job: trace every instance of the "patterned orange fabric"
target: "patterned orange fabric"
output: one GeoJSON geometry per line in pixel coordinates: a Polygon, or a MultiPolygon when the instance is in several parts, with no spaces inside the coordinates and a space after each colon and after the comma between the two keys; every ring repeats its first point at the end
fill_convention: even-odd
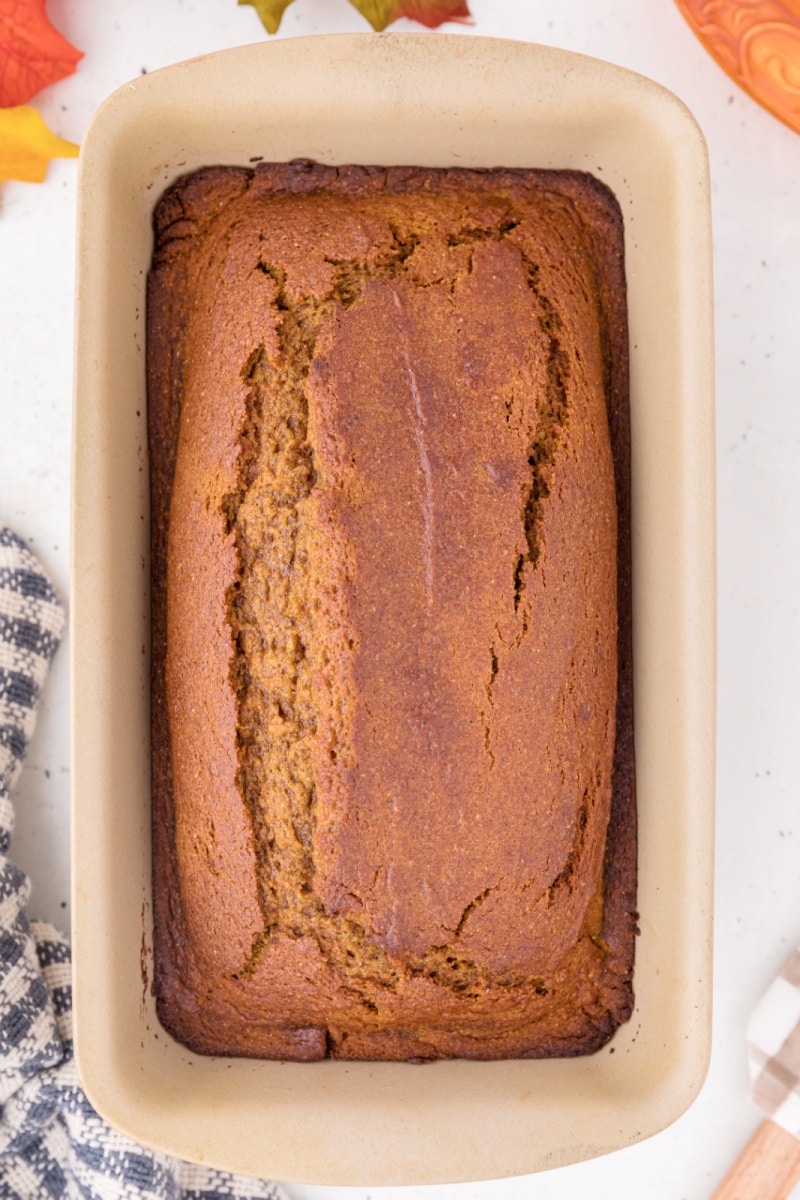
{"type": "Polygon", "coordinates": [[[697,36],[726,73],[757,101],[796,132],[800,132],[800,0],[676,0],[677,6],[697,36]]]}

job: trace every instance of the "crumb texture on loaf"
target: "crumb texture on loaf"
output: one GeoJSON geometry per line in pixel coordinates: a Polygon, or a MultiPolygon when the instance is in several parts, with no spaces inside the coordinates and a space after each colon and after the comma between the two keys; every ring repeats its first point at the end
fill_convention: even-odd
{"type": "Polygon", "coordinates": [[[632,759],[628,513],[627,367],[621,220],[612,196],[588,176],[564,172],[330,168],[304,163],[204,170],[180,181],[160,200],[148,297],[148,373],[153,501],[153,694],[156,987],[161,1018],[173,1033],[198,1051],[308,1059],[544,1056],[594,1051],[630,1013],[635,919],[635,817],[632,759]]]}

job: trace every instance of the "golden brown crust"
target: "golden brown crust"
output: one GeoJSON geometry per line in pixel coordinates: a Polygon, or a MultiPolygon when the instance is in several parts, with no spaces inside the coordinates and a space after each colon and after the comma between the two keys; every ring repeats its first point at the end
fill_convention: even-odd
{"type": "Polygon", "coordinates": [[[299,163],[205,170],[177,183],[159,203],[148,302],[148,366],[153,494],[154,879],[158,1010],[167,1028],[198,1051],[294,1058],[483,1058],[584,1053],[596,1049],[631,1011],[636,858],[631,695],[627,358],[621,218],[610,193],[588,176],[564,172],[332,168],[299,163]]]}

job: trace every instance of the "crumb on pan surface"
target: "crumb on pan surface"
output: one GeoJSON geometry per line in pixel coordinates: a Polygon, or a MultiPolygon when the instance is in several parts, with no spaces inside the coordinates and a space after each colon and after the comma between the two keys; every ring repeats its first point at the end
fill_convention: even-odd
{"type": "Polygon", "coordinates": [[[148,297],[148,377],[153,513],[153,739],[156,986],[160,1018],[173,1035],[201,1052],[304,1059],[325,1057],[410,1059],[568,1055],[596,1050],[631,1012],[636,860],[631,707],[627,366],[621,221],[613,197],[590,177],[567,172],[330,168],[304,163],[207,169],[177,182],[159,203],[148,297]]]}

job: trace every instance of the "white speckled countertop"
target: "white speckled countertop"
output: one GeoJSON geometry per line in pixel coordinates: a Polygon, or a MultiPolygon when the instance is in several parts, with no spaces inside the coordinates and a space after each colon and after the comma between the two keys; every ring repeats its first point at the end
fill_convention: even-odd
{"type": "MultiPolygon", "coordinates": [[[[294,1200],[396,1200],[440,1196],[448,1200],[569,1200],[591,1194],[594,1200],[700,1200],[709,1194],[759,1119],[748,1093],[744,1046],[745,1021],[756,999],[800,937],[800,708],[795,681],[800,677],[800,139],[738,91],[700,47],[670,0],[470,0],[476,23],[460,32],[537,41],[602,57],[649,76],[676,92],[694,112],[710,144],[716,278],[719,568],[719,709],[714,1042],[710,1072],[698,1101],[674,1126],[646,1142],[603,1159],[520,1180],[424,1189],[339,1189],[288,1184],[294,1200]]],[[[0,518],[31,544],[68,600],[74,237],[76,163],[56,160],[44,185],[0,184],[0,518]]],[[[108,93],[143,70],[263,37],[255,11],[229,0],[144,0],[96,4],[51,0],[47,9],[58,28],[86,53],[76,75],[47,89],[33,101],[56,133],[79,142],[94,110],[108,93]]],[[[58,652],[41,708],[39,722],[17,797],[17,827],[11,853],[33,878],[32,915],[69,927],[69,721],[67,647],[58,652]]],[[[299,0],[285,15],[282,35],[364,30],[364,22],[343,0],[299,0]]]]}

